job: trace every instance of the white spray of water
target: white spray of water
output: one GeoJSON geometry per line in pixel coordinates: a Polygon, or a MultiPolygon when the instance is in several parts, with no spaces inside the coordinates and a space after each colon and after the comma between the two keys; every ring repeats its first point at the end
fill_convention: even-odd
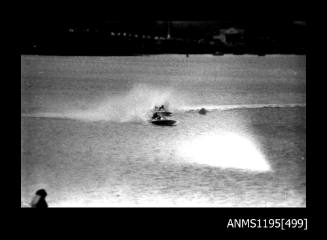
{"type": "Polygon", "coordinates": [[[85,110],[73,113],[74,116],[81,119],[95,121],[102,120],[106,120],[123,122],[132,121],[143,120],[147,119],[150,110],[156,105],[164,104],[168,102],[172,91],[168,89],[157,89],[147,85],[142,84],[134,87],[126,93],[118,96],[110,97],[105,98],[97,107],[93,109],[85,110]]]}
{"type": "Polygon", "coordinates": [[[54,112],[51,106],[48,111],[44,111],[31,114],[25,114],[26,116],[37,117],[62,118],[74,119],[86,121],[115,121],[119,122],[138,121],[143,121],[150,118],[151,110],[155,106],[164,105],[169,109],[173,109],[182,102],[181,99],[172,88],[166,87],[156,87],[146,84],[137,84],[127,92],[113,96],[106,96],[100,101],[85,104],[83,108],[79,108],[71,106],[66,102],[61,105],[65,105],[65,109],[56,108],[54,112]]]}

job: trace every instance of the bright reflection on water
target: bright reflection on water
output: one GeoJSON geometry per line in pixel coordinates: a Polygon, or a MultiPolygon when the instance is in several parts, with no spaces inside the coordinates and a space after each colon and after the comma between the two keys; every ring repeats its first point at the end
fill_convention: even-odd
{"type": "Polygon", "coordinates": [[[271,170],[270,166],[263,155],[253,141],[242,135],[230,132],[225,132],[223,133],[213,133],[200,136],[188,141],[183,142],[178,148],[177,153],[184,160],[194,163],[202,164],[224,168],[242,169],[252,171],[258,171],[262,172],[271,170]]]}

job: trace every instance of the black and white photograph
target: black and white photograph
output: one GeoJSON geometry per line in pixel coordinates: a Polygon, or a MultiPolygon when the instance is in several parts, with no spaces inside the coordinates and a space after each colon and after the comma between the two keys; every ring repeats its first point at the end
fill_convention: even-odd
{"type": "Polygon", "coordinates": [[[21,78],[21,208],[103,208],[127,207],[176,208],[306,208],[306,56],[307,20],[294,18],[275,18],[195,20],[165,19],[150,20],[136,19],[62,19],[58,16],[50,21],[33,20],[23,23],[20,48],[21,78]]]}

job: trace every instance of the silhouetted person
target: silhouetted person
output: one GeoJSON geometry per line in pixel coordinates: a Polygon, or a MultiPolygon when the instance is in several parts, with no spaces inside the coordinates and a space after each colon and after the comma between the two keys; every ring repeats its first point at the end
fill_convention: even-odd
{"type": "Polygon", "coordinates": [[[159,120],[161,119],[161,117],[156,111],[153,115],[152,119],[159,120]]]}
{"type": "Polygon", "coordinates": [[[48,205],[45,199],[47,195],[46,191],[44,189],[41,189],[37,190],[33,199],[32,198],[31,207],[34,208],[48,208],[48,205]]]}

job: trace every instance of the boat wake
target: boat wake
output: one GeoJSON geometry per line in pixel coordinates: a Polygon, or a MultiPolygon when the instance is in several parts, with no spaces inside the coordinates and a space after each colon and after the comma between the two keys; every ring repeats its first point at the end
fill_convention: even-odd
{"type": "Polygon", "coordinates": [[[140,84],[135,86],[127,92],[118,94],[114,96],[104,96],[101,100],[90,102],[84,102],[81,107],[77,107],[73,103],[65,102],[59,99],[55,99],[49,104],[42,107],[42,110],[21,114],[21,116],[26,117],[48,118],[71,119],[85,121],[103,121],[126,122],[145,121],[151,118],[151,110],[155,107],[153,106],[164,105],[169,106],[169,100],[172,99],[172,94],[173,90],[168,88],[158,88],[145,84],[140,84]]]}
{"type": "MultiPolygon", "coordinates": [[[[75,110],[59,112],[46,112],[24,113],[20,115],[23,117],[46,118],[71,119],[86,121],[103,121],[126,122],[139,122],[148,121],[151,116],[152,112],[151,111],[154,104],[150,103],[142,106],[135,106],[129,109],[123,106],[127,105],[126,104],[117,100],[114,104],[104,104],[94,109],[84,110],[75,110]]],[[[177,108],[179,107],[172,107],[173,112],[180,113],[184,112],[189,113],[197,112],[201,109],[205,109],[210,112],[211,111],[223,111],[234,110],[249,109],[272,108],[283,108],[306,107],[306,104],[295,103],[293,104],[256,104],[234,105],[208,105],[185,107],[177,108]]]]}
{"type": "MultiPolygon", "coordinates": [[[[142,102],[147,104],[139,105],[132,103],[133,99],[129,97],[123,99],[112,99],[108,102],[100,104],[97,108],[86,110],[68,110],[60,112],[46,112],[24,113],[20,115],[23,117],[47,118],[76,119],[86,121],[114,121],[119,122],[142,121],[146,121],[150,118],[152,109],[156,102],[168,102],[168,95],[162,95],[160,99],[156,97],[147,97],[147,100],[142,102]],[[126,107],[127,104],[130,107],[126,107]]],[[[201,109],[205,109],[208,111],[223,111],[234,110],[249,109],[272,108],[283,108],[306,107],[306,104],[298,103],[291,104],[255,104],[233,105],[208,105],[181,107],[172,106],[172,110],[179,113],[188,112],[188,113],[197,112],[201,109]]]]}
{"type": "Polygon", "coordinates": [[[248,104],[228,105],[200,105],[185,107],[180,108],[179,111],[184,112],[196,112],[202,109],[204,109],[208,111],[216,111],[214,110],[223,111],[231,110],[246,109],[250,109],[269,108],[283,108],[302,107],[306,107],[306,104],[300,103],[293,103],[289,104],[248,104]]]}
{"type": "Polygon", "coordinates": [[[139,122],[148,121],[152,116],[154,107],[164,105],[167,109],[173,113],[196,112],[203,108],[208,111],[212,111],[217,110],[221,111],[238,109],[265,108],[303,107],[307,104],[296,103],[288,104],[249,104],[227,105],[191,105],[189,97],[178,92],[171,87],[158,87],[148,84],[136,84],[129,90],[119,94],[108,96],[102,96],[101,99],[95,100],[85,99],[87,100],[79,100],[78,106],[73,101],[69,102],[59,98],[53,98],[46,101],[40,102],[40,109],[32,112],[20,114],[23,117],[50,118],[69,119],[84,121],[103,121],[126,122],[139,122]]]}

